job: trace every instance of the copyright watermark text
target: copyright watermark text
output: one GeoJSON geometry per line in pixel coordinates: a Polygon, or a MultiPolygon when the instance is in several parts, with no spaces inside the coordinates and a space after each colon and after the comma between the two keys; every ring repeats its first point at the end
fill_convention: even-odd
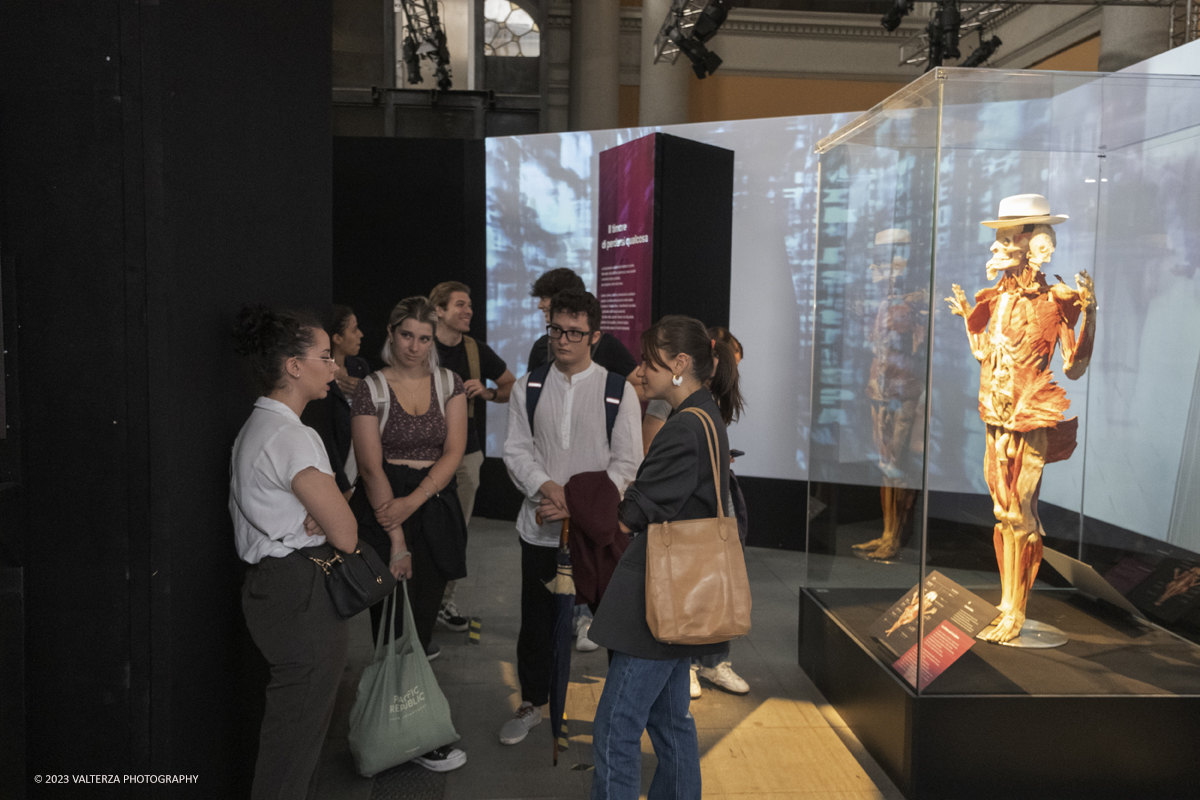
{"type": "Polygon", "coordinates": [[[199,775],[175,774],[125,774],[121,775],[105,774],[40,774],[34,776],[34,783],[61,784],[193,784],[198,783],[199,775]]]}

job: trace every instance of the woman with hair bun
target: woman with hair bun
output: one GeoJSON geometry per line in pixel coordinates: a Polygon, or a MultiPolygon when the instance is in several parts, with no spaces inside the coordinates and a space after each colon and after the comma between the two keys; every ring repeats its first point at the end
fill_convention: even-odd
{"type": "Polygon", "coordinates": [[[255,800],[311,797],[316,784],[316,769],[346,660],[349,626],[335,614],[321,570],[312,558],[328,560],[336,549],[348,552],[357,548],[357,523],[334,479],[328,456],[319,436],[301,422],[300,415],[309,401],[324,397],[335,372],[329,338],[318,321],[303,315],[259,306],[242,308],[234,327],[237,352],[244,356],[260,395],[233,446],[229,505],[239,557],[249,564],[242,592],[243,614],[252,637],[271,667],[251,798],[255,800]]]}
{"type": "MultiPolygon", "coordinates": [[[[434,306],[425,297],[412,297],[399,302],[390,314],[382,357],[389,366],[361,381],[351,401],[353,447],[362,485],[351,499],[363,540],[373,545],[398,579],[411,579],[408,589],[417,635],[431,661],[441,650],[432,640],[432,633],[447,581],[466,577],[466,525],[456,491],[456,472],[464,454],[467,436],[466,398],[461,377],[438,365],[434,337],[437,318],[434,306]]],[[[413,760],[431,770],[448,771],[466,763],[464,751],[446,746],[413,760]]],[[[370,608],[375,632],[383,624],[382,603],[370,608]]],[[[398,609],[396,617],[397,634],[401,634],[403,616],[398,609]]]]}
{"type": "MultiPolygon", "coordinates": [[[[589,638],[614,652],[593,725],[593,800],[636,800],[641,790],[641,732],[648,731],[658,760],[648,797],[687,800],[701,798],[699,751],[695,723],[690,714],[689,678],[691,658],[722,653],[728,644],[672,645],[655,640],[646,621],[646,531],[650,524],[717,517],[718,501],[704,422],[693,413],[674,413],[663,425],[617,509],[620,529],[632,535],[589,630],[589,638]]],[[[725,426],[737,418],[743,408],[733,347],[711,336],[700,321],[683,316],[666,316],[642,335],[642,365],[638,371],[648,399],[665,399],[676,412],[694,407],[707,413],[716,427],[718,476],[722,498],[729,494],[729,449],[725,426]]]]}

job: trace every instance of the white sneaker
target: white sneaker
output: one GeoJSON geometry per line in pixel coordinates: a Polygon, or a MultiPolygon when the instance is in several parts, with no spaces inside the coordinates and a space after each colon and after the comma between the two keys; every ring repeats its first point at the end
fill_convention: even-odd
{"type": "Polygon", "coordinates": [[[749,684],[733,671],[730,662],[721,662],[716,668],[699,667],[696,671],[700,677],[732,693],[739,694],[745,694],[749,692],[749,684]]]}
{"type": "Polygon", "coordinates": [[[696,699],[700,697],[702,691],[698,676],[699,665],[692,663],[690,670],[690,699],[696,699]]]}
{"type": "Polygon", "coordinates": [[[576,627],[576,650],[583,652],[590,652],[598,649],[599,645],[588,638],[588,634],[590,627],[592,621],[590,617],[581,617],[576,627]]]}
{"type": "Polygon", "coordinates": [[[540,723],[542,716],[539,709],[528,702],[522,702],[512,718],[504,724],[499,733],[499,739],[502,744],[511,745],[521,742],[527,735],[530,729],[540,723]]]}

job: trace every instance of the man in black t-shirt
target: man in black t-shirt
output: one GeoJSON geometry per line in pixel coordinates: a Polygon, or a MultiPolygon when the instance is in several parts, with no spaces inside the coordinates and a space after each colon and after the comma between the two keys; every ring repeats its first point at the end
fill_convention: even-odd
{"type": "MultiPolygon", "coordinates": [[[[440,364],[462,377],[468,402],[468,422],[467,441],[463,459],[457,471],[458,495],[466,522],[470,522],[484,456],[478,421],[486,414],[486,402],[507,403],[511,389],[516,379],[503,360],[486,344],[467,335],[473,314],[469,286],[452,281],[439,284],[431,292],[429,298],[438,316],[435,338],[440,364]],[[495,388],[487,387],[485,381],[495,382],[495,388]]],[[[467,629],[468,621],[458,613],[454,600],[455,582],[451,581],[447,585],[438,619],[446,628],[458,631],[467,629]]]]}
{"type": "MultiPolygon", "coordinates": [[[[633,376],[639,364],[622,342],[610,333],[603,333],[592,352],[592,360],[609,371],[625,376],[634,386],[640,401],[644,400],[642,393],[643,389],[640,381],[635,381],[633,376]]],[[[538,307],[546,317],[548,325],[551,298],[559,292],[569,290],[586,291],[582,279],[569,268],[557,268],[544,274],[532,285],[531,296],[538,299],[538,307]]],[[[527,370],[531,371],[554,358],[549,336],[544,334],[535,343],[530,353],[527,370]]]]}

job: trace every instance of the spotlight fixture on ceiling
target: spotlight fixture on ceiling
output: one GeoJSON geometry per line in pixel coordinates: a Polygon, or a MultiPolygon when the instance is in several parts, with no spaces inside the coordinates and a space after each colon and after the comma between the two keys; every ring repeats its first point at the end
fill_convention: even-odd
{"type": "MultiPolygon", "coordinates": [[[[985,30],[1012,13],[1014,8],[1026,4],[1006,2],[960,2],[938,2],[923,4],[932,8],[928,24],[901,43],[901,66],[923,65],[927,69],[942,65],[943,61],[958,58],[959,38],[975,31],[982,36],[985,30]]],[[[1098,4],[1113,2],[1125,4],[1154,2],[1154,0],[1091,0],[1098,4]]],[[[1031,0],[1031,2],[1059,2],[1059,0],[1031,0]]],[[[982,60],[986,61],[986,56],[981,55],[982,60]]]]}
{"type": "Polygon", "coordinates": [[[404,16],[406,34],[402,46],[402,51],[408,83],[417,84],[422,82],[420,63],[423,58],[433,63],[438,90],[446,91],[451,90],[450,59],[446,37],[438,16],[436,0],[398,0],[404,16]]]}
{"type": "Polygon", "coordinates": [[[959,38],[962,19],[957,0],[940,0],[935,15],[928,24],[927,31],[929,44],[926,71],[942,65],[945,59],[956,59],[960,57],[959,38]]]}
{"type": "Polygon", "coordinates": [[[984,40],[981,32],[980,37],[980,45],[958,66],[970,68],[978,67],[987,61],[996,51],[1002,44],[1000,38],[994,35],[988,40],[984,40]]]}
{"type": "Polygon", "coordinates": [[[698,78],[702,79],[714,73],[722,62],[719,56],[704,45],[714,37],[734,4],[732,0],[672,0],[671,6],[656,38],[654,63],[665,62],[675,64],[681,52],[692,62],[693,70],[698,78]]]}
{"type": "Polygon", "coordinates": [[[881,19],[881,23],[885,30],[891,32],[896,30],[905,16],[912,12],[913,8],[913,0],[893,0],[892,6],[888,11],[881,19]]]}

